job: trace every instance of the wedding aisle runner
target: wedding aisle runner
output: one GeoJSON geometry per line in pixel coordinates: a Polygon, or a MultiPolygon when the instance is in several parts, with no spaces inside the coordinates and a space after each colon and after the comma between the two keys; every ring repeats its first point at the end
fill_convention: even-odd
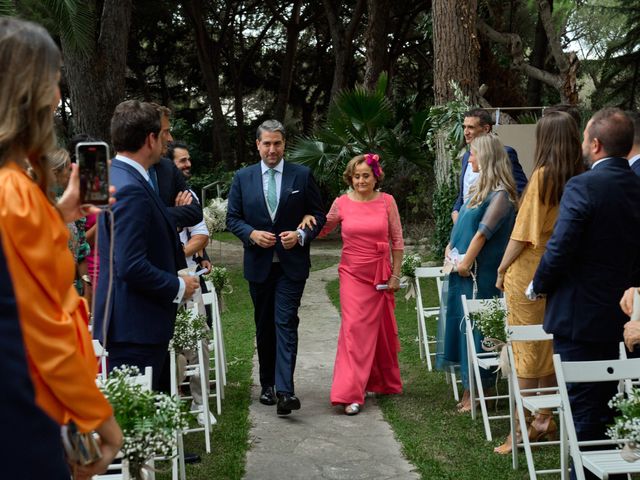
{"type": "Polygon", "coordinates": [[[296,393],[302,401],[302,409],[286,417],[277,417],[275,406],[263,406],[258,400],[260,391],[257,370],[257,357],[254,358],[254,383],[250,413],[252,428],[250,432],[251,447],[248,451],[245,480],[285,479],[419,479],[418,474],[412,471],[412,466],[402,455],[390,427],[383,419],[374,399],[367,398],[367,403],[361,414],[350,417],[343,414],[340,408],[330,406],[329,395],[339,324],[339,314],[330,301],[325,291],[326,282],[337,277],[337,265],[325,270],[313,272],[307,282],[300,310],[299,345],[295,379],[296,393]]]}

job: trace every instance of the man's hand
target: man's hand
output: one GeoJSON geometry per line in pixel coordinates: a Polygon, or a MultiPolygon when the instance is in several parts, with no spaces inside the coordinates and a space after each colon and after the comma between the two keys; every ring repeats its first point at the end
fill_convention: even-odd
{"type": "Polygon", "coordinates": [[[265,231],[253,230],[250,235],[250,239],[257,245],[263,248],[269,248],[274,246],[276,242],[276,235],[273,233],[265,231]]]}
{"type": "Polygon", "coordinates": [[[280,235],[281,242],[283,246],[286,250],[292,249],[294,247],[298,244],[298,236],[297,231],[287,231],[285,232],[281,232],[280,235]]]}
{"type": "Polygon", "coordinates": [[[624,341],[626,346],[629,351],[633,351],[636,344],[640,344],[640,322],[636,321],[628,321],[624,326],[624,335],[623,333],[624,341]]]}
{"type": "Polygon", "coordinates": [[[179,192],[175,200],[175,205],[176,207],[189,205],[193,202],[193,198],[191,194],[188,190],[184,190],[186,191],[179,192]]]}
{"type": "Polygon", "coordinates": [[[100,437],[100,449],[102,454],[102,458],[92,464],[85,466],[72,466],[76,474],[74,478],[81,480],[90,480],[95,475],[104,473],[119,451],[123,442],[123,435],[121,430],[114,417],[112,416],[97,428],[96,431],[100,437]]]}
{"type": "Polygon", "coordinates": [[[183,297],[183,300],[187,300],[191,298],[196,290],[200,287],[199,279],[197,276],[185,275],[180,275],[183,279],[185,283],[185,289],[183,297]]]}
{"type": "Polygon", "coordinates": [[[634,292],[638,287],[633,287],[626,290],[620,302],[620,306],[623,311],[626,315],[631,316],[633,310],[634,296],[634,292]]]}

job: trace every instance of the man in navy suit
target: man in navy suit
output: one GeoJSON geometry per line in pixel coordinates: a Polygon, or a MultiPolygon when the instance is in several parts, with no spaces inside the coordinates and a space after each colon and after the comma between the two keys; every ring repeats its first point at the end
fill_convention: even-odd
{"type": "MultiPolygon", "coordinates": [[[[640,178],[633,174],[625,157],[633,142],[633,126],[629,117],[619,109],[608,108],[599,111],[590,119],[584,131],[583,154],[592,170],[572,178],[566,184],[559,208],[559,214],[552,235],[527,293],[530,299],[542,294],[548,295],[544,320],[544,331],[553,334],[554,352],[560,355],[563,361],[584,361],[614,359],[619,357],[618,344],[623,338],[623,326],[627,318],[617,304],[628,286],[640,284],[640,178]]],[[[616,392],[617,383],[569,384],[568,389],[578,440],[602,439],[607,425],[613,422],[613,412],[606,404],[616,392]]]]}
{"type": "MultiPolygon", "coordinates": [[[[480,135],[491,133],[492,125],[492,120],[488,111],[482,108],[478,108],[465,112],[463,125],[465,141],[468,146],[473,139],[480,135]]],[[[468,149],[462,157],[459,192],[453,207],[452,214],[452,219],[454,224],[456,223],[459,211],[468,197],[469,189],[477,180],[479,173],[473,172],[468,166],[470,152],[468,149]]],[[[519,162],[517,152],[511,147],[505,145],[505,150],[508,155],[512,165],[512,171],[519,196],[527,185],[527,179],[519,162]]]]}
{"type": "Polygon", "coordinates": [[[640,176],[640,154],[640,114],[637,112],[626,112],[628,116],[632,119],[634,127],[634,140],[632,148],[627,156],[630,166],[632,170],[636,175],[640,176]]]}
{"type": "Polygon", "coordinates": [[[0,443],[0,460],[2,464],[3,478],[10,478],[66,480],[70,479],[70,473],[65,461],[60,434],[60,427],[42,410],[35,404],[35,394],[29,374],[15,298],[3,250],[0,247],[0,366],[0,383],[4,386],[0,392],[0,424],[5,432],[0,443]]]}
{"type": "Polygon", "coordinates": [[[318,188],[310,171],[307,167],[284,161],[285,131],[281,123],[274,120],[268,120],[258,127],[256,145],[262,161],[236,172],[228,199],[227,228],[244,243],[244,276],[248,281],[255,312],[256,337],[260,371],[261,394],[260,402],[267,405],[275,405],[274,386],[277,392],[277,415],[286,415],[300,408],[300,402],[295,394],[293,378],[296,360],[298,337],[298,309],[310,267],[309,246],[326,221],[318,188]],[[305,231],[296,229],[305,214],[314,215],[316,222],[315,228],[305,231]]]}
{"type": "Polygon", "coordinates": [[[198,277],[179,277],[176,272],[184,255],[178,240],[175,224],[152,185],[148,172],[149,168],[158,162],[167,142],[168,126],[161,122],[161,115],[154,106],[148,103],[132,100],[123,102],[116,107],[111,123],[112,142],[117,152],[110,169],[111,182],[116,188],[112,219],[106,216],[100,220],[99,233],[100,268],[93,335],[101,341],[109,353],[109,369],[125,364],[138,366],[142,371],[147,366],[153,366],[153,388],[157,389],[160,375],[169,342],[173,335],[177,306],[184,299],[189,299],[199,284],[198,277]],[[114,249],[113,267],[110,260],[110,245],[113,241],[114,249]],[[112,266],[113,285],[109,285],[112,266]]]}

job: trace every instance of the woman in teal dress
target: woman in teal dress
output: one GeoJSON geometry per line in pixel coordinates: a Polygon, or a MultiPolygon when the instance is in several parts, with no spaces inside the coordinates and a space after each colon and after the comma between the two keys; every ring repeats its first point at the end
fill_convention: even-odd
{"type": "MultiPolygon", "coordinates": [[[[496,287],[497,268],[505,251],[515,220],[517,196],[509,159],[500,140],[493,133],[477,137],[471,142],[469,162],[474,171],[480,174],[460,212],[445,253],[445,263],[452,263],[454,268],[445,284],[438,335],[438,345],[436,364],[438,368],[448,370],[451,365],[459,365],[464,391],[462,400],[458,406],[459,411],[470,411],[468,364],[461,294],[471,298],[492,298],[501,294],[496,287]]],[[[475,336],[476,348],[481,351],[480,336],[475,336]]]]}

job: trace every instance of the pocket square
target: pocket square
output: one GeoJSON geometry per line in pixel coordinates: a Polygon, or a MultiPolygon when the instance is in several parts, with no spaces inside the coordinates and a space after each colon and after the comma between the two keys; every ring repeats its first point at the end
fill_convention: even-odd
{"type": "Polygon", "coordinates": [[[291,195],[298,193],[299,193],[299,190],[293,190],[295,191],[291,191],[291,195]]]}

